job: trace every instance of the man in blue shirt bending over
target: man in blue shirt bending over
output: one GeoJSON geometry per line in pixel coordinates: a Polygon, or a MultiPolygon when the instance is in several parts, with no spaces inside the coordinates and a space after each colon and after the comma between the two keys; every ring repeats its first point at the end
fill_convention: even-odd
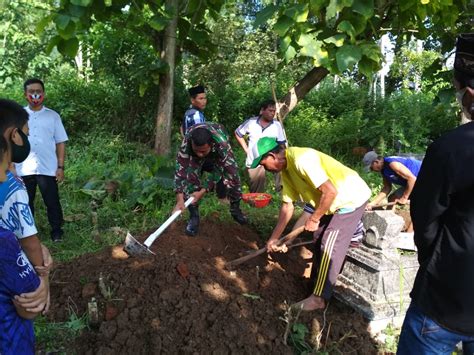
{"type": "Polygon", "coordinates": [[[408,201],[416,181],[421,165],[421,161],[411,158],[395,156],[384,157],[379,155],[374,151],[370,151],[363,157],[363,163],[368,171],[370,170],[380,172],[383,178],[383,187],[379,194],[369,203],[367,204],[366,209],[369,210],[374,206],[380,203],[384,198],[388,197],[389,202],[396,202],[400,204],[406,204],[408,201]],[[393,184],[402,186],[391,194],[393,184]]]}

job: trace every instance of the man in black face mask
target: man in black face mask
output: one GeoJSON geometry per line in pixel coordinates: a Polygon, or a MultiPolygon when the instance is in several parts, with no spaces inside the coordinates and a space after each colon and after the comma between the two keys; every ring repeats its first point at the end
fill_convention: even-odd
{"type": "Polygon", "coordinates": [[[44,85],[42,81],[36,78],[27,80],[24,84],[24,92],[28,105],[25,109],[29,115],[29,121],[31,153],[24,158],[25,149],[18,153],[19,159],[26,158],[23,163],[16,165],[18,175],[22,177],[28,192],[31,210],[34,214],[34,201],[36,193],[36,187],[38,186],[46,206],[49,223],[51,227],[51,237],[53,241],[61,241],[63,233],[62,227],[63,221],[63,215],[59,197],[57,182],[63,181],[64,177],[65,143],[68,138],[60,117],[56,112],[44,106],[43,101],[45,96],[44,85]]]}
{"type": "Polygon", "coordinates": [[[411,195],[411,215],[414,227],[414,238],[418,251],[418,260],[420,264],[411,294],[412,301],[405,318],[398,346],[398,354],[451,354],[459,342],[463,342],[463,354],[474,354],[474,284],[473,280],[474,268],[474,202],[474,124],[472,116],[474,112],[474,33],[460,35],[457,40],[454,68],[454,83],[457,91],[457,95],[464,117],[468,122],[445,134],[429,146],[411,195]]]}

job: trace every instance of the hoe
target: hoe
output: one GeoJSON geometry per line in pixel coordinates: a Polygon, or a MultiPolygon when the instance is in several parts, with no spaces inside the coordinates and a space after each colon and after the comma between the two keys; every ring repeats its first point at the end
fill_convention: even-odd
{"type": "MultiPolygon", "coordinates": [[[[154,242],[166,229],[181,213],[183,211],[179,210],[171,215],[162,225],[145,240],[143,244],[142,244],[129,233],[127,233],[123,250],[129,255],[137,257],[140,256],[150,256],[156,254],[150,250],[150,247],[154,242]]],[[[192,196],[185,201],[185,207],[187,207],[191,204],[194,199],[192,196]]]]}

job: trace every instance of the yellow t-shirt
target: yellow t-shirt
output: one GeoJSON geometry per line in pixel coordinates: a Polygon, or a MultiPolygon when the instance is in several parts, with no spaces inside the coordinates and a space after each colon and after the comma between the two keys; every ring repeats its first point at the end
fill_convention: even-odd
{"type": "Polygon", "coordinates": [[[371,195],[370,189],[361,177],[353,170],[345,166],[333,158],[316,150],[309,148],[291,147],[286,150],[287,167],[282,172],[282,182],[283,186],[282,195],[283,202],[292,202],[298,200],[311,204],[316,208],[319,204],[321,193],[318,187],[328,180],[334,185],[338,192],[334,201],[329,210],[329,213],[335,213],[338,209],[345,208],[350,208],[354,209],[359,207],[369,199],[371,195]]]}

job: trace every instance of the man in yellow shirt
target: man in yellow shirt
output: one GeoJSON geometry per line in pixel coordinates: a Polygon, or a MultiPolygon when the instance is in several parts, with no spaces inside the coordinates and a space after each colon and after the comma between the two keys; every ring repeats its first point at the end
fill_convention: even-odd
{"type": "Polygon", "coordinates": [[[261,165],[268,171],[282,174],[282,206],[280,210],[278,221],[267,244],[267,248],[269,252],[281,251],[276,243],[282,234],[293,214],[294,209],[293,202],[299,200],[310,204],[315,208],[314,212],[305,224],[305,229],[314,233],[316,244],[312,274],[316,276],[314,291],[311,295],[297,304],[304,310],[310,311],[325,308],[326,301],[330,299],[336,279],[340,271],[352,237],[360,220],[371,193],[370,189],[355,171],[345,166],[330,156],[310,148],[291,147],[285,150],[277,143],[275,138],[263,137],[253,146],[255,159],[252,164],[251,169],[261,165]]]}

